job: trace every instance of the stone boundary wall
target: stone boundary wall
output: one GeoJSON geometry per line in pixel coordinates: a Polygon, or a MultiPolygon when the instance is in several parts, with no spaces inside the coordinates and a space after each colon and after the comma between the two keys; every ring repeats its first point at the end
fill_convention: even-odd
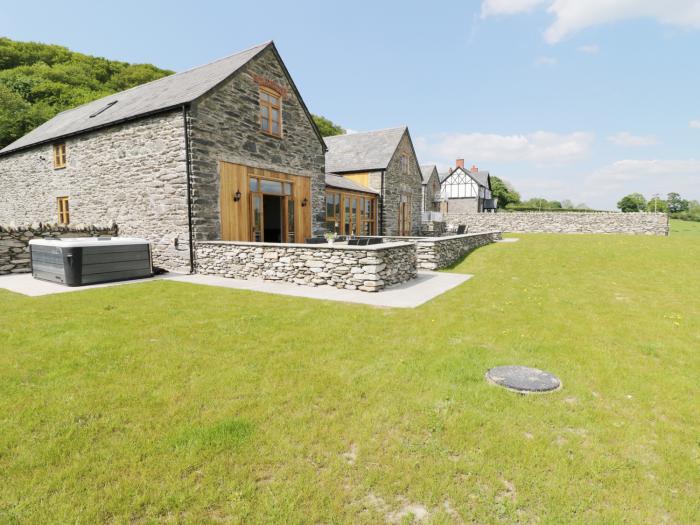
{"type": "Polygon", "coordinates": [[[376,292],[388,286],[411,280],[417,276],[417,254],[415,242],[394,242],[362,247],[357,246],[320,244],[316,245],[238,242],[230,241],[198,241],[195,246],[196,273],[215,275],[240,279],[260,279],[285,282],[308,286],[328,285],[343,289],[376,292]]]}
{"type": "Polygon", "coordinates": [[[501,232],[497,231],[447,236],[441,237],[403,237],[387,238],[395,240],[409,240],[416,243],[417,249],[417,268],[423,270],[435,270],[447,268],[475,249],[501,239],[501,232]]]}
{"type": "Polygon", "coordinates": [[[663,213],[582,212],[500,212],[496,213],[462,214],[448,214],[446,220],[451,227],[463,224],[468,226],[468,232],[477,232],[497,230],[505,232],[522,233],[588,233],[650,235],[666,236],[669,232],[668,216],[663,213]]]}
{"type": "Polygon", "coordinates": [[[27,273],[31,271],[31,263],[29,249],[29,241],[33,239],[51,239],[68,237],[118,236],[118,227],[114,224],[107,226],[64,226],[45,224],[29,226],[15,227],[0,225],[0,275],[15,273],[27,273]]]}

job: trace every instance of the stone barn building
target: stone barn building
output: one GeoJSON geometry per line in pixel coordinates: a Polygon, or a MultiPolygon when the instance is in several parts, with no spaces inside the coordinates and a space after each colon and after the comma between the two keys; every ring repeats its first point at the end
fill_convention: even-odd
{"type": "Polygon", "coordinates": [[[218,240],[284,242],[299,242],[324,232],[325,210],[324,142],[273,42],[268,42],[200,67],[176,74],[65,111],[0,151],[0,224],[56,223],[76,225],[116,222],[122,235],[145,237],[152,242],[155,265],[171,270],[192,271],[195,241],[218,240]]]}
{"type": "MultiPolygon", "coordinates": [[[[326,171],[357,183],[356,191],[363,187],[367,193],[378,193],[377,235],[402,236],[419,235],[421,227],[422,193],[422,175],[408,128],[401,127],[391,129],[327,137],[326,171]]],[[[330,219],[328,225],[334,222],[330,219]]]]}

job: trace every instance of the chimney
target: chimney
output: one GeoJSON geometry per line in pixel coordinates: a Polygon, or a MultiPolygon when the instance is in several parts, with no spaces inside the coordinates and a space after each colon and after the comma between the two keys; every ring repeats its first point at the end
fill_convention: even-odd
{"type": "Polygon", "coordinates": [[[472,165],[472,167],[470,171],[473,172],[477,172],[479,171],[476,165],[472,165]]]}
{"type": "Polygon", "coordinates": [[[461,168],[464,169],[464,159],[458,159],[457,158],[456,163],[457,168],[461,168]]]}

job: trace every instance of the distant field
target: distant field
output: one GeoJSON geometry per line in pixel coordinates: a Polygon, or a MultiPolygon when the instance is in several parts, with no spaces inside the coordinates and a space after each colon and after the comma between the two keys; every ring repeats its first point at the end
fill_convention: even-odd
{"type": "Polygon", "coordinates": [[[671,235],[681,236],[696,237],[700,238],[700,222],[696,222],[676,220],[671,220],[670,223],[671,235]]]}
{"type": "Polygon", "coordinates": [[[571,235],[518,235],[520,242],[483,247],[453,270],[474,275],[473,280],[415,310],[382,309],[161,281],[36,298],[0,293],[0,523],[358,523],[411,522],[411,514],[425,517],[424,523],[592,524],[697,524],[700,513],[700,248],[699,224],[674,222],[671,237],[571,235]],[[487,384],[483,376],[488,367],[523,363],[559,374],[565,387],[554,394],[524,397],[487,384]]]}

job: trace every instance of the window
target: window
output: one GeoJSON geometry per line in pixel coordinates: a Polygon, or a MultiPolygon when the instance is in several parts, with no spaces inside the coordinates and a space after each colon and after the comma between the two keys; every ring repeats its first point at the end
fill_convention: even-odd
{"type": "Polygon", "coordinates": [[[400,158],[400,165],[401,173],[403,174],[407,174],[408,172],[408,168],[409,162],[408,155],[404,154],[402,154],[400,158]]]}
{"type": "Polygon", "coordinates": [[[69,224],[70,217],[69,216],[69,201],[68,197],[57,197],[58,213],[58,220],[59,224],[65,225],[69,224]]]}
{"type": "Polygon", "coordinates": [[[260,88],[260,123],[262,131],[275,136],[282,136],[281,96],[268,88],[260,88]]]}
{"type": "Polygon", "coordinates": [[[57,143],[59,144],[54,144],[53,148],[54,164],[54,169],[65,168],[66,166],[66,143],[57,143]]]}
{"type": "Polygon", "coordinates": [[[346,235],[376,235],[376,197],[363,195],[358,193],[350,193],[326,190],[326,210],[325,225],[326,231],[346,235]]]}
{"type": "Polygon", "coordinates": [[[407,236],[411,234],[411,196],[403,193],[400,197],[399,216],[399,236],[407,236]]]}
{"type": "Polygon", "coordinates": [[[340,218],[340,207],[341,197],[340,193],[327,191],[326,196],[326,215],[325,226],[327,231],[339,233],[340,218]]]}

